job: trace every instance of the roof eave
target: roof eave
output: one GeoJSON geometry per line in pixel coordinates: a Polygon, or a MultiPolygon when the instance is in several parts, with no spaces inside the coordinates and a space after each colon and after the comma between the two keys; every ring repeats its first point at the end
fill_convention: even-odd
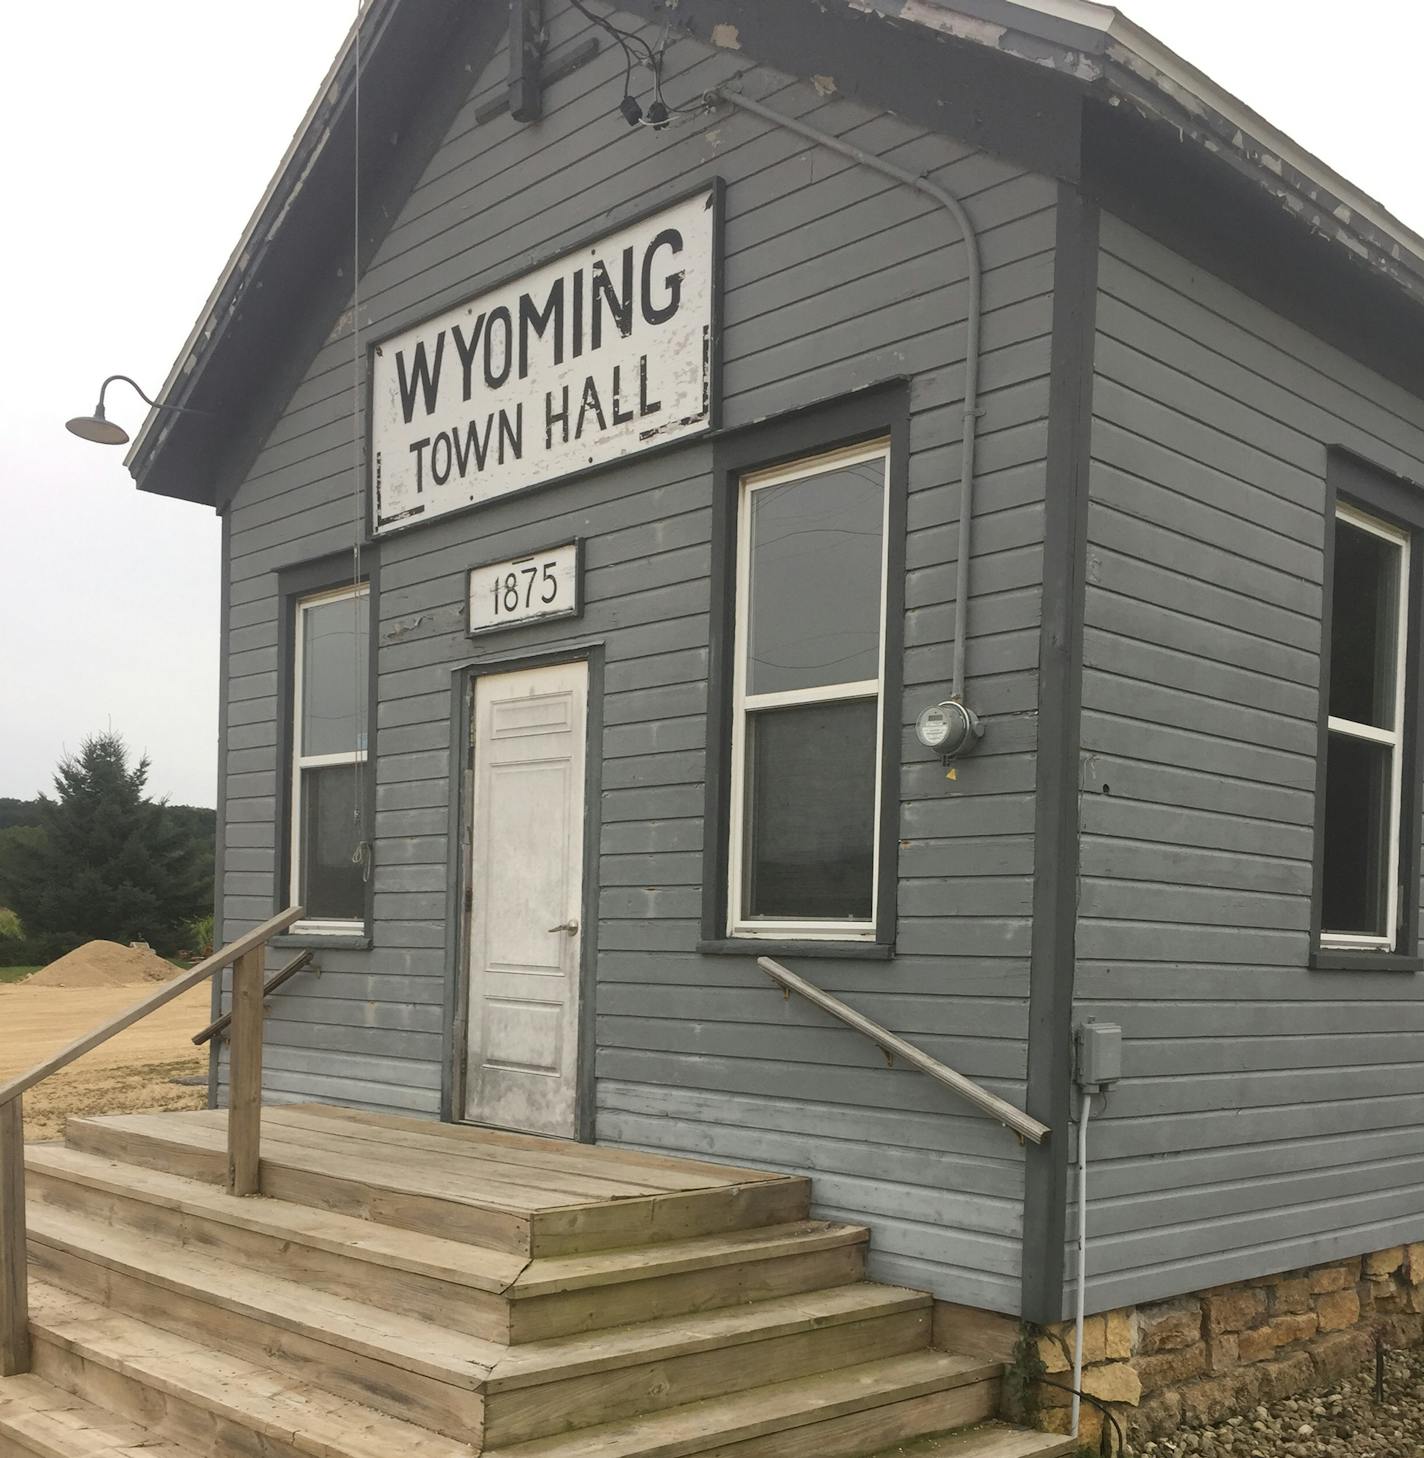
{"type": "MultiPolygon", "coordinates": [[[[355,75],[357,36],[368,37],[397,0],[363,0],[357,17],[317,91],[176,358],[156,398],[164,405],[184,404],[200,376],[206,359],[221,338],[226,324],[239,306],[248,284],[254,280],[269,247],[278,234],[295,198],[322,152],[330,135],[331,120],[342,106],[355,75]]],[[[171,418],[159,409],[150,409],[125,456],[125,464],[140,488],[171,427],[171,418]]],[[[202,501],[207,498],[196,486],[186,499],[202,501]]]]}
{"type": "Polygon", "coordinates": [[[1131,105],[1147,117],[1167,124],[1252,179],[1314,231],[1340,246],[1424,305],[1424,239],[1376,201],[1124,16],[1113,20],[1103,58],[1103,80],[1115,104],[1131,105]]]}

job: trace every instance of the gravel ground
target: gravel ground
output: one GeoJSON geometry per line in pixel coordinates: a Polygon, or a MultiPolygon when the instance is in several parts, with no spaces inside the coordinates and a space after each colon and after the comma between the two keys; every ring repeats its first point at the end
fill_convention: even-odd
{"type": "Polygon", "coordinates": [[[1132,1450],[1140,1458],[1323,1458],[1347,1455],[1351,1458],[1424,1458],[1424,1349],[1387,1354],[1383,1403],[1375,1404],[1373,1363],[1350,1380],[1312,1394],[1287,1399],[1209,1428],[1181,1432],[1170,1439],[1148,1442],[1132,1450]]]}

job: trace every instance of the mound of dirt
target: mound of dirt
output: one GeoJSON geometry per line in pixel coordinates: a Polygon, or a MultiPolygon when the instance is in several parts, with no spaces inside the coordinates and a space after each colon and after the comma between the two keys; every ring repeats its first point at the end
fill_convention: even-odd
{"type": "Polygon", "coordinates": [[[26,981],[25,986],[84,988],[125,986],[167,981],[177,975],[178,969],[151,950],[131,947],[104,940],[94,940],[74,950],[31,975],[26,981]]]}

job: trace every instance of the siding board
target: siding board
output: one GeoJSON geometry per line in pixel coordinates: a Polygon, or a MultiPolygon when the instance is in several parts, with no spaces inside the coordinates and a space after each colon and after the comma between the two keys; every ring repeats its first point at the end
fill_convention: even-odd
{"type": "MultiPolygon", "coordinates": [[[[604,654],[597,877],[597,1137],[612,1142],[815,1171],[824,1212],[875,1224],[877,1273],[1006,1311],[1017,1307],[1023,1154],[1001,1130],[811,1009],[786,1003],[747,959],[699,956],[713,489],[711,448],[696,442],[390,536],[380,542],[373,940],[370,950],[322,950],[320,976],[304,975],[274,1002],[266,1090],[275,1100],[318,1099],[436,1115],[440,1106],[451,750],[451,667],[485,657],[598,641],[604,654]],[[475,642],[464,631],[466,569],[574,536],[585,540],[585,616],[577,623],[531,625],[475,642]]],[[[904,726],[945,686],[950,660],[966,297],[963,249],[943,215],[917,196],[744,114],[714,116],[663,133],[629,132],[615,115],[623,69],[612,49],[550,89],[539,128],[472,116],[504,83],[505,59],[494,54],[363,277],[361,329],[368,341],[468,296],[596,227],[716,174],[726,179],[724,394],[727,424],[749,423],[891,379],[912,377],[904,726]]],[[[967,146],[682,39],[668,52],[668,94],[693,94],[734,75],[752,93],[954,188],[981,229],[986,264],[981,453],[969,665],[991,738],[954,787],[906,734],[901,784],[901,932],[894,962],[802,959],[802,971],[1017,1098],[1024,1078],[1046,404],[1052,312],[1056,186],[967,146]]],[[[352,408],[350,321],[341,319],[317,352],[234,500],[229,639],[228,919],[234,928],[269,913],[278,782],[277,569],[352,545],[351,449],[366,423],[352,408]]],[[[545,6],[554,55],[586,31],[566,3],[545,6]]]]}
{"type": "Polygon", "coordinates": [[[1387,467],[1424,479],[1424,407],[1401,391],[1112,217],[1103,218],[1089,534],[1077,1012],[1123,1024],[1125,1078],[1094,1122],[1089,1309],[1099,1309],[1327,1261],[1418,1237],[1418,1187],[1424,1168],[1424,1058],[1418,1053],[1424,994],[1418,977],[1309,970],[1326,448],[1345,444],[1387,467]]]}

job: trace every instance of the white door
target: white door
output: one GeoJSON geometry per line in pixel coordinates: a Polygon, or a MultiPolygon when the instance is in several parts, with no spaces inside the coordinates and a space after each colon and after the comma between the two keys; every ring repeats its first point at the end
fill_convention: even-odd
{"type": "Polygon", "coordinates": [[[576,1132],[587,696],[587,665],[573,663],[477,678],[475,700],[470,946],[465,1118],[483,1124],[571,1138],[576,1132]]]}

